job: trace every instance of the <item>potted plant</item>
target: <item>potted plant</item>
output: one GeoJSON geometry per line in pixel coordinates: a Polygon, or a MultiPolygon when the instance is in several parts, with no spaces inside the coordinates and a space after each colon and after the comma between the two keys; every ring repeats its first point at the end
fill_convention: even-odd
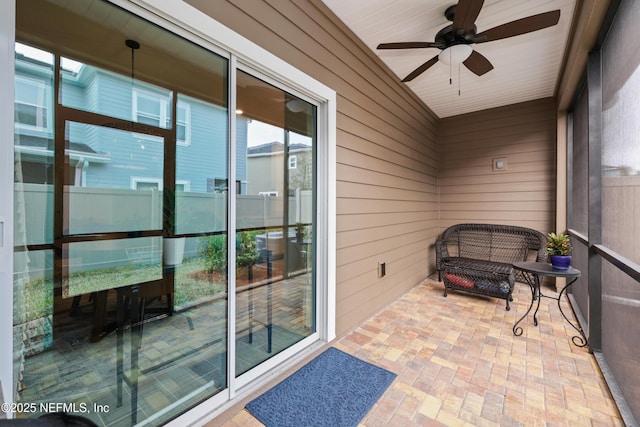
{"type": "Polygon", "coordinates": [[[571,258],[571,246],[570,237],[565,234],[557,234],[552,232],[547,235],[547,253],[549,254],[552,267],[557,270],[567,270],[570,268],[571,258]]]}
{"type": "Polygon", "coordinates": [[[296,240],[298,243],[302,243],[304,239],[305,228],[306,228],[304,224],[301,222],[297,222],[295,226],[296,236],[296,240]]]}

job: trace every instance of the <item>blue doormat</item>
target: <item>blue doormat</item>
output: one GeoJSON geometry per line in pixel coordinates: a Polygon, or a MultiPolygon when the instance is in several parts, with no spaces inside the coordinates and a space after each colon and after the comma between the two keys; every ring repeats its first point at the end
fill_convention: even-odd
{"type": "Polygon", "coordinates": [[[382,395],[395,378],[396,374],[361,360],[337,349],[331,347],[282,382],[247,404],[246,408],[260,421],[268,427],[338,427],[357,426],[374,404],[382,395]]]}

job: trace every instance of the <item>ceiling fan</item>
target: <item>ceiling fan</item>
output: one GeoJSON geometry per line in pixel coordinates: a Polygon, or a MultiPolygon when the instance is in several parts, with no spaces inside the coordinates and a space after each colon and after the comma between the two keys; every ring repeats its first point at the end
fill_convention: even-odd
{"type": "Polygon", "coordinates": [[[409,82],[417,77],[439,61],[449,64],[463,64],[476,75],[481,76],[493,69],[491,62],[485,57],[473,49],[470,45],[503,39],[536,31],[556,25],[560,16],[560,9],[534,15],[503,24],[477,34],[475,23],[485,0],[459,0],[457,4],[447,8],[444,15],[452,23],[439,31],[436,35],[434,42],[408,42],[382,43],[378,45],[376,49],[407,49],[436,48],[441,50],[440,54],[435,56],[417,68],[404,78],[401,82],[409,82]]]}

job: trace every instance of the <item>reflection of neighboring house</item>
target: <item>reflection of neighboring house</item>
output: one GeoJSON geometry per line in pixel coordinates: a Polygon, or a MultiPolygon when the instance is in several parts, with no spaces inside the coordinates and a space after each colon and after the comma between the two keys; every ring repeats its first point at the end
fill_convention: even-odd
{"type": "MultiPolygon", "coordinates": [[[[22,137],[20,141],[23,145],[16,145],[16,153],[20,154],[21,162],[21,169],[22,176],[20,181],[26,183],[53,183],[53,139],[35,137],[27,138],[22,137]]],[[[68,180],[71,185],[80,186],[84,186],[86,182],[86,167],[88,164],[105,163],[109,161],[109,156],[104,153],[98,153],[86,144],[70,142],[68,144],[66,152],[68,156],[71,168],[68,180]]]]}
{"type": "MultiPolygon", "coordinates": [[[[249,171],[247,177],[247,194],[252,195],[264,194],[281,195],[284,190],[284,144],[280,142],[272,142],[248,148],[247,162],[249,171]]],[[[288,173],[289,193],[293,193],[296,189],[305,190],[312,190],[312,151],[311,146],[299,143],[289,144],[289,152],[286,169],[288,173]]]]}
{"type": "MultiPolygon", "coordinates": [[[[162,188],[164,144],[161,138],[130,132],[124,133],[113,129],[70,122],[65,130],[68,172],[66,178],[68,185],[125,189],[162,188]]],[[[176,185],[180,190],[196,192],[218,192],[227,190],[227,126],[228,120],[226,108],[179,94],[177,105],[176,185]]],[[[20,136],[16,151],[21,157],[22,183],[53,183],[54,125],[53,110],[53,69],[52,64],[18,54],[16,60],[15,105],[16,131],[20,136]]],[[[61,98],[64,105],[81,110],[91,111],[110,116],[163,128],[170,128],[170,91],[139,82],[132,88],[130,78],[84,64],[75,71],[63,69],[61,98]]],[[[247,121],[237,117],[237,182],[246,182],[247,167],[245,157],[246,149],[247,121]]],[[[246,188],[236,184],[235,192],[246,193],[246,188]]]]}

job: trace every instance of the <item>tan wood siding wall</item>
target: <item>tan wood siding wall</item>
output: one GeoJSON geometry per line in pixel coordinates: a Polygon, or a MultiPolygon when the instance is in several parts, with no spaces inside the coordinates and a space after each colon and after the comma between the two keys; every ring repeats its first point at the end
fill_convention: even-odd
{"type": "Polygon", "coordinates": [[[433,270],[430,251],[438,232],[436,153],[436,119],[432,114],[319,0],[273,0],[259,1],[231,0],[225,1],[187,0],[218,21],[335,90],[337,95],[337,335],[341,336],[412,288],[433,270]],[[386,262],[387,277],[378,279],[378,261],[386,262]]]}
{"type": "Polygon", "coordinates": [[[556,105],[550,98],[528,102],[442,119],[438,130],[440,223],[441,229],[457,223],[488,223],[526,226],[546,233],[555,229],[556,167],[556,105]],[[507,159],[507,171],[494,171],[492,165],[495,158],[507,159]]]}

